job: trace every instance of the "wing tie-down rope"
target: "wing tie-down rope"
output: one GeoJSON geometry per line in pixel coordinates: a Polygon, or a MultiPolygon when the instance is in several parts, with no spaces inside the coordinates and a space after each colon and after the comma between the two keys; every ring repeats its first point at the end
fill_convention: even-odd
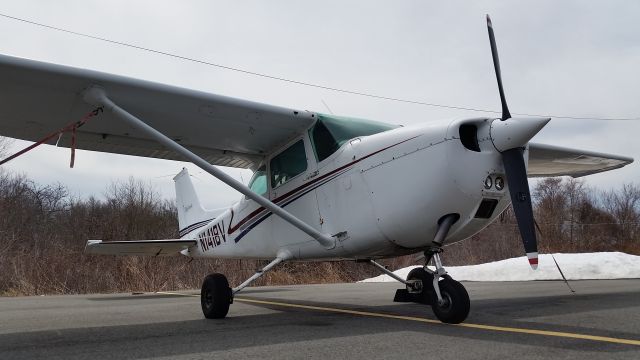
{"type": "MultiPolygon", "coordinates": [[[[557,268],[565,283],[572,293],[576,293],[576,292],[570,285],[567,279],[561,269],[553,254],[550,254],[557,268]]],[[[544,235],[536,220],[534,219],[534,224],[536,229],[537,229],[541,236],[545,236],[544,235]]]]}
{"type": "Polygon", "coordinates": [[[71,132],[71,148],[70,168],[74,168],[75,157],[77,129],[82,126],[92,118],[97,116],[103,111],[103,107],[100,106],[85,115],[84,117],[77,121],[73,122],[54,132],[46,136],[40,140],[20,151],[0,161],[0,166],[15,158],[22,155],[27,152],[57,136],[61,137],[64,133],[71,132]]]}

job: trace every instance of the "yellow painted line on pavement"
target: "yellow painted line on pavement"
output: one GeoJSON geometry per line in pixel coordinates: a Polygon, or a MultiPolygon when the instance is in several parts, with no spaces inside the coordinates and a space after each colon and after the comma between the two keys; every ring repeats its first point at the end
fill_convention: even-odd
{"type": "MultiPolygon", "coordinates": [[[[566,338],[595,341],[638,346],[640,346],[640,340],[625,339],[574,333],[551,331],[522,328],[506,327],[471,323],[453,324],[445,324],[437,320],[416,317],[373,312],[307,305],[243,298],[235,297],[234,301],[257,304],[270,305],[319,311],[338,313],[362,316],[384,318],[403,320],[467,328],[513,333],[537,335],[566,338]]],[[[194,297],[199,297],[200,295],[178,293],[172,292],[156,292],[159,294],[180,295],[194,297]]]]}

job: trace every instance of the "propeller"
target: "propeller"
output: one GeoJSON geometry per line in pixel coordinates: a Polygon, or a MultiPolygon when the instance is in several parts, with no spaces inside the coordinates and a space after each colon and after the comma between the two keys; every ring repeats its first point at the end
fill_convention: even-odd
{"type": "Polygon", "coordinates": [[[528,261],[533,269],[538,269],[538,255],[536,235],[529,187],[524,156],[524,150],[529,140],[549,122],[550,118],[534,119],[520,119],[512,118],[508,108],[504,92],[496,43],[492,23],[488,14],[487,17],[487,25],[494,67],[498,85],[502,108],[502,115],[499,121],[495,120],[491,126],[491,137],[495,147],[501,153],[513,208],[528,261]]]}

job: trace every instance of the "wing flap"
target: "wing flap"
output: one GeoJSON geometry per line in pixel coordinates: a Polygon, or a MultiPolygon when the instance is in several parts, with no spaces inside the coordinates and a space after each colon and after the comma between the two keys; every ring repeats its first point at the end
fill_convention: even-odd
{"type": "Polygon", "coordinates": [[[116,241],[104,242],[101,240],[88,240],[85,249],[85,253],[97,255],[122,255],[145,256],[172,256],[179,255],[181,251],[185,250],[192,246],[196,245],[196,241],[187,239],[169,239],[165,240],[148,240],[126,241],[116,241]]]}
{"type": "MultiPolygon", "coordinates": [[[[210,153],[209,160],[215,165],[246,167],[255,166],[262,157],[306,130],[315,120],[315,114],[308,112],[274,106],[99,72],[57,65],[0,55],[0,135],[26,140],[35,141],[73,121],[77,121],[94,108],[82,100],[82,92],[93,85],[103,87],[110,99],[145,122],[186,147],[210,153]]],[[[107,111],[78,129],[78,148],[124,154],[182,160],[170,151],[159,146],[145,134],[121,121],[107,111]]],[[[60,145],[69,146],[69,140],[66,135],[60,145]]]]}
{"type": "Polygon", "coordinates": [[[633,162],[633,158],[610,154],[554,146],[550,145],[529,143],[529,152],[528,177],[543,177],[570,176],[575,178],[620,168],[625,166],[633,162]]]}

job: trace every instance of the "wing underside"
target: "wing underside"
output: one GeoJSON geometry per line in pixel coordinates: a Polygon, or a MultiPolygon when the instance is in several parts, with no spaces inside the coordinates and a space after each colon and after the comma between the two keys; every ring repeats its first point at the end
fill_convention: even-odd
{"type": "Polygon", "coordinates": [[[97,255],[125,255],[148,256],[171,256],[180,255],[180,252],[187,249],[192,246],[196,245],[196,240],[178,239],[169,239],[167,240],[160,240],[116,241],[103,242],[102,240],[89,240],[86,245],[85,253],[97,255]]]}
{"type": "MultiPolygon", "coordinates": [[[[93,86],[103,87],[110,99],[151,126],[198,154],[214,165],[248,168],[256,166],[265,154],[284,144],[307,129],[315,120],[315,113],[267,105],[244,100],[103,73],[0,55],[0,135],[31,141],[35,141],[71,122],[78,120],[94,108],[83,101],[82,96],[84,90],[93,86]]],[[[78,129],[77,148],[122,154],[169,159],[182,160],[179,156],[153,141],[145,134],[127,125],[108,112],[104,112],[78,129]]],[[[70,147],[71,135],[66,134],[59,140],[59,146],[70,147]]]]}
{"type": "Polygon", "coordinates": [[[616,155],[560,147],[549,145],[529,143],[529,152],[528,177],[543,177],[570,176],[575,178],[620,168],[633,162],[632,158],[616,155]]]}

